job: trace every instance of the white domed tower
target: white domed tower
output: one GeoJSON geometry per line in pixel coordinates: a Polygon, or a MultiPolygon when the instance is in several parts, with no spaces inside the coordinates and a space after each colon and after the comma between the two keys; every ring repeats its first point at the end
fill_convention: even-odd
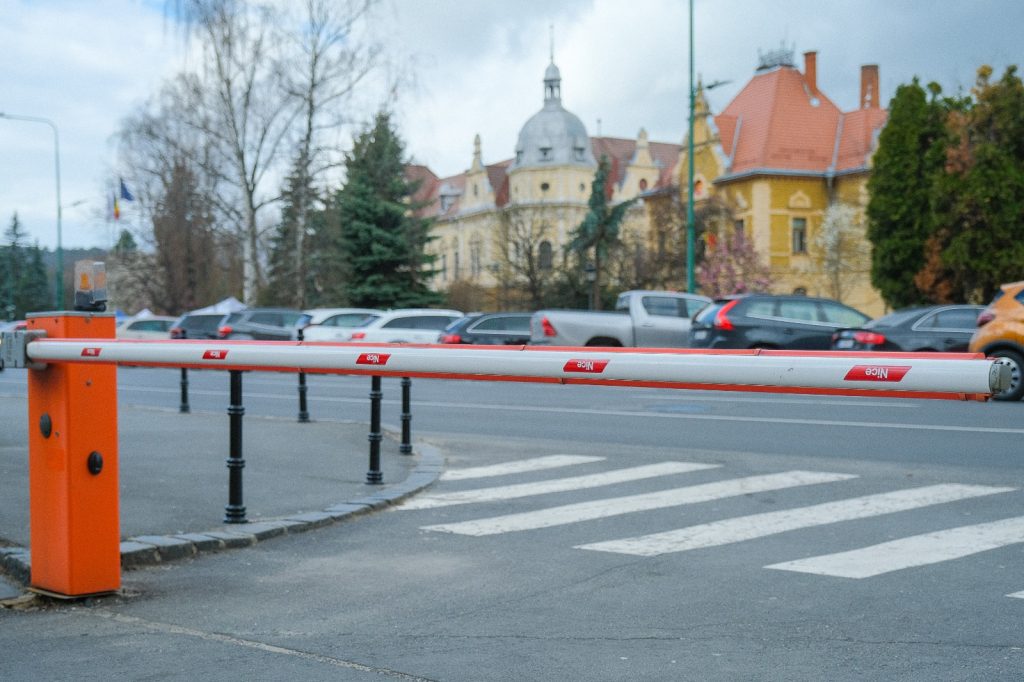
{"type": "Polygon", "coordinates": [[[586,204],[597,163],[594,157],[590,138],[581,119],[563,107],[561,99],[561,78],[559,68],[552,62],[547,66],[544,77],[544,107],[526,122],[519,133],[514,159],[509,167],[510,191],[509,201],[513,204],[548,204],[553,203],[586,204]]]}

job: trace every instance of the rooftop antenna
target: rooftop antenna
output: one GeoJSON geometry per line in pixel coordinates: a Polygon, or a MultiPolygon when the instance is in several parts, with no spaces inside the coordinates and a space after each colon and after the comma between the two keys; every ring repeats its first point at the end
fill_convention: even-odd
{"type": "Polygon", "coordinates": [[[553,23],[549,25],[549,46],[550,62],[553,63],[554,43],[553,23]]]}

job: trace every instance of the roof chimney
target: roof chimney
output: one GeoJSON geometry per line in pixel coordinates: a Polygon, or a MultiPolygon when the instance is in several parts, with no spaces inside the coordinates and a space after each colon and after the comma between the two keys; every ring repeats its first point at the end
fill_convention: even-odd
{"type": "Polygon", "coordinates": [[[816,78],[816,51],[809,51],[804,53],[804,77],[807,85],[812,95],[817,95],[818,92],[816,78]]]}
{"type": "Polygon", "coordinates": [[[861,82],[860,109],[874,109],[880,107],[879,82],[879,69],[878,65],[863,65],[861,68],[861,82]]]}

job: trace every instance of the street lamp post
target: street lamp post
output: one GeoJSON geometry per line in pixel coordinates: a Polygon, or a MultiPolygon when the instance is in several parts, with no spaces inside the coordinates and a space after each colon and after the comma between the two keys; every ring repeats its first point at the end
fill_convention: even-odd
{"type": "Polygon", "coordinates": [[[55,310],[64,310],[63,276],[64,272],[62,242],[62,217],[61,194],[60,165],[59,138],[58,128],[52,120],[42,117],[15,115],[0,111],[0,118],[5,119],[39,123],[47,125],[52,129],[54,137],[54,157],[55,161],[57,234],[56,255],[55,292],[55,310]]]}
{"type": "Polygon", "coordinates": [[[695,104],[694,75],[694,41],[693,0],[689,0],[689,105],[688,160],[687,229],[686,237],[687,283],[687,292],[694,293],[696,289],[694,269],[695,265],[694,251],[695,247],[694,179],[694,126],[695,104]]]}
{"type": "Polygon", "coordinates": [[[598,292],[597,285],[597,268],[593,262],[588,261],[584,267],[585,278],[589,286],[589,309],[594,311],[597,307],[598,292]]]}

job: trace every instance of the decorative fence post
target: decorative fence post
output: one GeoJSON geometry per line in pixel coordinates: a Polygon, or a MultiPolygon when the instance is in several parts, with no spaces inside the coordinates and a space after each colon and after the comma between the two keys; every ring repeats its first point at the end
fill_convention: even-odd
{"type": "Polygon", "coordinates": [[[180,395],[181,397],[179,409],[179,413],[190,413],[189,396],[188,389],[189,385],[188,372],[187,368],[181,368],[180,373],[180,395]]]}
{"type": "Polygon", "coordinates": [[[367,484],[379,484],[383,482],[380,460],[380,451],[382,438],[381,427],[381,403],[382,395],[380,375],[373,375],[371,379],[371,390],[370,394],[371,404],[371,417],[370,432],[368,438],[370,444],[369,449],[369,470],[367,474],[367,484]]]}
{"type": "MultiPolygon", "coordinates": [[[[299,406],[298,417],[297,419],[299,423],[306,423],[310,422],[307,406],[307,392],[306,373],[300,370],[298,373],[298,386],[299,406]]],[[[297,333],[297,337],[300,344],[304,339],[303,330],[299,329],[297,333]]]]}
{"type": "Polygon", "coordinates": [[[401,442],[399,450],[401,454],[408,455],[412,454],[411,435],[411,420],[412,418],[410,405],[411,379],[408,377],[402,377],[401,382],[402,395],[401,402],[401,425],[402,431],[401,442]]]}
{"type": "Polygon", "coordinates": [[[243,471],[245,464],[242,446],[242,419],[245,412],[242,402],[242,372],[238,370],[230,370],[230,403],[227,411],[229,416],[229,457],[226,462],[229,472],[229,496],[228,504],[225,508],[224,522],[231,524],[247,523],[246,509],[243,503],[243,471]]]}

